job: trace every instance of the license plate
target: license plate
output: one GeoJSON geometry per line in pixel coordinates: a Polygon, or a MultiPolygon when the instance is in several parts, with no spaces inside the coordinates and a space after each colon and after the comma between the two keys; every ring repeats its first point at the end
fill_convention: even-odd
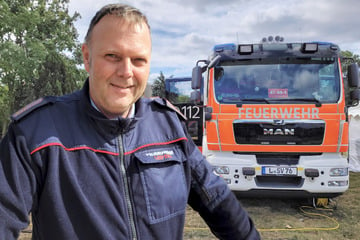
{"type": "Polygon", "coordinates": [[[263,166],[262,169],[262,175],[275,175],[280,176],[284,175],[289,176],[297,176],[297,167],[287,167],[275,166],[277,167],[270,166],[272,167],[263,166]]]}

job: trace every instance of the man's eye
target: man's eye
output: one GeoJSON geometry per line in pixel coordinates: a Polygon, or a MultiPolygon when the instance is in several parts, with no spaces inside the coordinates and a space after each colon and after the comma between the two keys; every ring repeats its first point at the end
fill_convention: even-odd
{"type": "Polygon", "coordinates": [[[119,58],[117,55],[113,54],[106,54],[106,58],[114,60],[118,60],[119,58]]]}
{"type": "Polygon", "coordinates": [[[134,63],[139,65],[140,64],[146,64],[147,60],[146,62],[146,59],[142,58],[135,58],[133,61],[134,63]]]}

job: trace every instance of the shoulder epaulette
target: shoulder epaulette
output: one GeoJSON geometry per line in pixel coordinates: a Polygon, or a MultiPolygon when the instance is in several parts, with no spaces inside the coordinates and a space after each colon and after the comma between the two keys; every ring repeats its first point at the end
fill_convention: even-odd
{"type": "Polygon", "coordinates": [[[169,109],[176,112],[182,119],[186,121],[187,119],[185,115],[175,106],[169,101],[167,99],[158,97],[153,97],[152,99],[157,103],[168,108],[169,109]]]}
{"type": "Polygon", "coordinates": [[[51,97],[43,97],[36,100],[25,106],[16,112],[11,116],[11,119],[14,121],[18,121],[35,110],[41,107],[53,102],[51,97]]]}

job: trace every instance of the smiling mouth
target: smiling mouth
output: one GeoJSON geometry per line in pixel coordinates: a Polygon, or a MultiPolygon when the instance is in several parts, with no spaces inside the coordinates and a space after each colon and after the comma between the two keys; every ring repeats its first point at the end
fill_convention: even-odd
{"type": "Polygon", "coordinates": [[[111,84],[111,86],[112,86],[119,89],[129,89],[133,87],[132,85],[130,86],[122,86],[111,84]]]}

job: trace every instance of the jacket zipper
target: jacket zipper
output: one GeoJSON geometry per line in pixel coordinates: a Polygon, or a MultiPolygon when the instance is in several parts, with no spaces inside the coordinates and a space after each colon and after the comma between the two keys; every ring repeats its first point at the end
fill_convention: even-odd
{"type": "Polygon", "coordinates": [[[137,238],[135,223],[134,216],[133,206],[131,202],[130,196],[130,192],[125,165],[124,153],[122,135],[119,135],[118,140],[119,149],[120,165],[120,171],[123,182],[124,183],[125,199],[127,206],[128,213],[129,217],[129,221],[132,236],[132,240],[136,240],[137,238]]]}

